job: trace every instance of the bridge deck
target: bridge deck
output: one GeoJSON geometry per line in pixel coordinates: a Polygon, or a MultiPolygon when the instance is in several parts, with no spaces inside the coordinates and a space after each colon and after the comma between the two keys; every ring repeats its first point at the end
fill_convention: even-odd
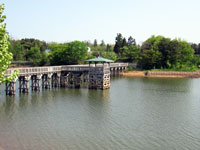
{"type": "MultiPolygon", "coordinates": [[[[65,65],[61,66],[51,66],[37,67],[33,67],[17,68],[10,68],[6,71],[5,75],[8,76],[13,73],[15,69],[19,70],[19,76],[28,75],[37,74],[41,74],[57,72],[66,71],[76,71],[80,72],[89,71],[89,65],[65,65]]],[[[126,67],[129,65],[126,63],[111,63],[110,66],[111,69],[115,68],[126,67]]],[[[103,66],[102,64],[97,64],[96,67],[101,67],[103,66]]],[[[93,64],[91,64],[90,67],[95,67],[95,65],[93,64]]],[[[105,65],[104,66],[108,66],[107,64],[103,64],[105,65]]]]}

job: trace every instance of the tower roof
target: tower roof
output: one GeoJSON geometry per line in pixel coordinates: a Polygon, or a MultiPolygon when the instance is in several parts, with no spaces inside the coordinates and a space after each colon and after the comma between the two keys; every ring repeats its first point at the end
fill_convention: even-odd
{"type": "Polygon", "coordinates": [[[94,58],[86,60],[86,62],[97,62],[108,63],[115,62],[112,60],[101,57],[96,57],[98,58],[94,58]]]}

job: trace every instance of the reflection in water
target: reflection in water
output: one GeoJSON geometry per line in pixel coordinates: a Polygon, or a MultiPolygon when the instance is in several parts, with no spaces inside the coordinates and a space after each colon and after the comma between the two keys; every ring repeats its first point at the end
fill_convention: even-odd
{"type": "MultiPolygon", "coordinates": [[[[30,97],[31,101],[31,104],[36,107],[40,104],[39,103],[40,98],[37,97],[39,97],[39,93],[38,92],[36,93],[31,93],[31,99],[30,97]]],[[[45,99],[46,99],[46,98],[45,97],[45,99]]]]}
{"type": "Polygon", "coordinates": [[[110,90],[109,89],[107,90],[88,90],[88,96],[89,100],[94,100],[94,98],[97,100],[105,101],[109,101],[110,97],[110,90]]]}
{"type": "Polygon", "coordinates": [[[200,130],[199,126],[200,122],[200,96],[199,89],[200,79],[177,79],[145,78],[127,78],[121,77],[112,79],[110,90],[88,90],[87,88],[79,89],[61,89],[42,90],[39,92],[31,92],[28,94],[18,94],[14,97],[5,96],[2,92],[0,99],[0,149],[11,150],[33,150],[37,149],[48,150],[57,150],[66,149],[75,150],[79,149],[84,150],[99,150],[103,149],[108,150],[112,149],[119,150],[139,149],[146,150],[175,149],[179,150],[186,149],[197,150],[200,146],[200,130]]]}
{"type": "Polygon", "coordinates": [[[27,94],[21,94],[19,97],[19,106],[20,108],[18,109],[26,109],[28,107],[29,103],[29,99],[27,94]]]}
{"type": "Polygon", "coordinates": [[[16,102],[14,98],[15,97],[6,97],[6,100],[3,105],[5,112],[5,117],[8,117],[9,119],[13,119],[14,115],[15,115],[18,108],[17,107],[16,103],[14,102],[16,102]]]}
{"type": "Polygon", "coordinates": [[[89,114],[87,115],[92,115],[93,118],[98,117],[97,121],[99,122],[100,121],[104,119],[105,119],[109,105],[109,97],[110,91],[109,89],[107,90],[88,90],[88,103],[90,103],[86,106],[89,108],[89,114]]]}

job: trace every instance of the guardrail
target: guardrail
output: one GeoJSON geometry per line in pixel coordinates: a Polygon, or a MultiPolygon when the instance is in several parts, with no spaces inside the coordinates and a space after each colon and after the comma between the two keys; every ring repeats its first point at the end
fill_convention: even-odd
{"type": "MultiPolygon", "coordinates": [[[[89,65],[91,66],[87,65],[73,65],[57,66],[52,66],[38,67],[34,67],[18,68],[11,68],[6,71],[5,75],[8,76],[14,72],[14,70],[19,70],[19,75],[24,75],[46,73],[66,71],[89,71],[89,67],[95,67],[95,65],[93,64],[89,65]]],[[[128,65],[128,63],[111,63],[110,66],[110,68],[119,67],[127,67],[128,65]]],[[[103,65],[101,64],[97,64],[96,67],[102,67],[103,65]]],[[[108,67],[108,64],[103,64],[105,65],[104,66],[108,67]]]]}
{"type": "Polygon", "coordinates": [[[6,71],[5,76],[8,76],[14,72],[14,70],[19,70],[19,75],[32,74],[48,73],[53,72],[57,72],[61,71],[61,66],[51,66],[47,67],[36,67],[20,68],[15,68],[9,69],[6,71]]]}
{"type": "Polygon", "coordinates": [[[112,63],[111,62],[110,67],[127,67],[128,65],[128,63],[112,63]]]}
{"type": "Polygon", "coordinates": [[[64,71],[89,71],[89,65],[64,65],[66,66],[61,66],[61,70],[64,71]]]}

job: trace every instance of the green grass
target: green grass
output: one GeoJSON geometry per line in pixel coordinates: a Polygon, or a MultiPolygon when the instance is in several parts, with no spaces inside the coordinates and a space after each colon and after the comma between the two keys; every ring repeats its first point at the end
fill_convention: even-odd
{"type": "Polygon", "coordinates": [[[189,68],[191,67],[188,67],[184,68],[178,68],[164,69],[153,69],[149,71],[173,71],[186,72],[194,72],[198,71],[198,69],[196,66],[195,68],[193,67],[189,68]]]}
{"type": "Polygon", "coordinates": [[[127,68],[125,72],[136,71],[171,71],[186,72],[195,72],[199,70],[198,68],[193,66],[194,67],[187,67],[181,68],[177,68],[163,69],[148,69],[150,70],[146,69],[137,68],[127,67],[127,68]]]}

